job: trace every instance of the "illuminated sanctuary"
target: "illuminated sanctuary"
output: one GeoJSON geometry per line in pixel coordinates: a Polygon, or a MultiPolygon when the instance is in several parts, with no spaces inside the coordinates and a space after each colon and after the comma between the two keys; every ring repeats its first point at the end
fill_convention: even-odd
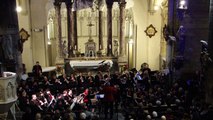
{"type": "MultiPolygon", "coordinates": [[[[211,104],[213,103],[213,69],[213,36],[213,0],[1,0],[0,3],[0,98],[0,119],[6,119],[8,114],[12,115],[11,119],[15,119],[14,112],[14,104],[18,98],[16,95],[16,88],[21,80],[31,77],[36,80],[41,76],[35,77],[33,72],[38,72],[42,77],[60,77],[65,74],[69,76],[73,75],[88,74],[89,78],[91,74],[99,74],[103,72],[107,74],[132,74],[135,79],[139,73],[142,77],[150,75],[149,79],[146,84],[151,84],[150,79],[155,78],[155,80],[165,77],[164,75],[168,75],[168,80],[163,83],[170,87],[174,87],[173,90],[177,90],[176,86],[181,85],[185,86],[180,90],[185,90],[185,100],[193,97],[187,95],[196,91],[190,91],[198,86],[202,86],[201,93],[205,102],[211,104]],[[196,83],[197,86],[193,88],[195,78],[199,78],[200,81],[196,83]],[[41,66],[41,70],[35,70],[31,68],[41,66]],[[162,75],[158,79],[157,75],[162,75]],[[191,86],[188,88],[183,88],[187,86],[191,86]],[[52,74],[56,72],[56,76],[52,74]]],[[[146,88],[140,88],[135,91],[146,91],[146,88]]],[[[134,88],[126,90],[134,90],[138,86],[134,84],[134,88]]],[[[196,101],[186,103],[183,105],[192,104],[196,101]]],[[[140,83],[145,84],[145,82],[140,83]]]]}

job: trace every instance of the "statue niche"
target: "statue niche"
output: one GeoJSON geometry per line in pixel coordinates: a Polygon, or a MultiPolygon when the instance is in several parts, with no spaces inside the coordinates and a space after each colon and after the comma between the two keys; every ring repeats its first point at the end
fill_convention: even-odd
{"type": "Polygon", "coordinates": [[[95,57],[96,55],[96,43],[92,40],[94,39],[89,39],[88,42],[85,43],[85,56],[88,57],[95,57]]]}

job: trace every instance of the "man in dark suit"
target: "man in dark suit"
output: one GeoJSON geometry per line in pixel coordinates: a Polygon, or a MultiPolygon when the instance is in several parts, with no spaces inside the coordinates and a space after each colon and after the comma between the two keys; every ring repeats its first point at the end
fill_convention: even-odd
{"type": "Polygon", "coordinates": [[[42,72],[42,68],[39,64],[39,60],[38,62],[37,60],[36,65],[34,65],[32,71],[35,78],[39,78],[42,72]]]}

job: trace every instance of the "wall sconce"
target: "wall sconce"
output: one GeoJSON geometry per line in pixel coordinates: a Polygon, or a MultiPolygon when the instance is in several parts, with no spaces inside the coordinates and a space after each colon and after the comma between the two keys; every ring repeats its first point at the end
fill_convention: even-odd
{"type": "Polygon", "coordinates": [[[51,45],[51,41],[50,38],[47,42],[48,45],[51,45]]]}
{"type": "Polygon", "coordinates": [[[17,6],[16,9],[16,10],[19,14],[22,10],[22,7],[21,6],[17,6]]]}
{"type": "Polygon", "coordinates": [[[186,10],[188,9],[188,0],[177,0],[177,9],[186,10]]]}
{"type": "Polygon", "coordinates": [[[27,15],[28,11],[28,7],[27,7],[29,3],[29,1],[25,0],[16,0],[16,6],[17,4],[16,9],[16,10],[19,14],[26,15],[27,15]]]}

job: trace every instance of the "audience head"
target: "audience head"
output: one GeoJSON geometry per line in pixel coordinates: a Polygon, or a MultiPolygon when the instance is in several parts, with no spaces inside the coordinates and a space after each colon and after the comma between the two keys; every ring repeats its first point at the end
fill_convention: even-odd
{"type": "Polygon", "coordinates": [[[153,111],[152,114],[153,118],[157,118],[158,116],[158,115],[156,111],[153,111]]]}
{"type": "Polygon", "coordinates": [[[35,120],[41,120],[41,114],[40,113],[36,113],[35,120]]]}
{"type": "Polygon", "coordinates": [[[33,94],[32,97],[33,100],[37,99],[37,98],[36,94],[33,94]]]}
{"type": "Polygon", "coordinates": [[[166,120],[166,118],[163,114],[161,117],[161,120],[166,120]]]}
{"type": "Polygon", "coordinates": [[[151,115],[147,115],[146,119],[147,117],[147,120],[151,120],[151,115]]]}
{"type": "Polygon", "coordinates": [[[81,114],[80,112],[80,118],[81,120],[85,120],[86,119],[86,115],[83,111],[81,114]]]}
{"type": "Polygon", "coordinates": [[[160,106],[161,105],[161,101],[159,100],[157,100],[156,103],[156,105],[160,106]]]}

